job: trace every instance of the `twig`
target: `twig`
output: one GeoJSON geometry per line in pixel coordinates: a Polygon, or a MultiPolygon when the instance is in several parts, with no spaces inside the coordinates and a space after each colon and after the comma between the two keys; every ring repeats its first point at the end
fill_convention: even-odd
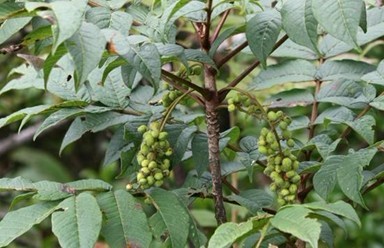
{"type": "MultiPolygon", "coordinates": [[[[255,69],[260,63],[260,61],[256,61],[253,63],[247,68],[237,77],[225,87],[220,90],[219,91],[219,98],[221,102],[226,96],[229,93],[230,89],[228,88],[232,88],[234,87],[239,83],[255,69]]],[[[285,34],[275,45],[272,51],[272,52],[282,45],[288,38],[287,34],[286,36],[285,34]]]]}
{"type": "Polygon", "coordinates": [[[247,40],[229,52],[226,56],[216,63],[217,68],[220,68],[232,58],[236,55],[242,50],[249,45],[247,40]]]}
{"type": "Polygon", "coordinates": [[[231,11],[231,9],[227,10],[226,10],[221,17],[220,21],[219,21],[218,25],[215,30],[210,40],[211,42],[215,41],[219,34],[228,16],[231,11]]]}

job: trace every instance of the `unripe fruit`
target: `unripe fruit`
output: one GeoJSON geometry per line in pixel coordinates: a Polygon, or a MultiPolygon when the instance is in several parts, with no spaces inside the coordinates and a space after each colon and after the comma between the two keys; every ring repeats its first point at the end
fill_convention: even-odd
{"type": "Polygon", "coordinates": [[[262,136],[266,137],[269,132],[270,131],[266,128],[264,126],[261,130],[261,136],[262,136]]]}
{"type": "Polygon", "coordinates": [[[167,139],[168,135],[168,133],[166,132],[160,132],[159,136],[158,137],[160,141],[165,141],[167,139]]]}
{"type": "Polygon", "coordinates": [[[126,186],[126,190],[131,190],[133,188],[132,184],[128,183],[126,186]]]}
{"type": "Polygon", "coordinates": [[[140,169],[140,173],[141,171],[144,175],[148,175],[150,172],[150,171],[147,167],[144,167],[140,169]]]}
{"type": "Polygon", "coordinates": [[[149,169],[152,170],[156,168],[157,168],[157,163],[155,161],[151,161],[148,166],[149,169]]]}
{"type": "Polygon", "coordinates": [[[292,178],[297,175],[296,171],[292,170],[288,171],[287,171],[285,175],[287,178],[292,178]]]}
{"type": "Polygon", "coordinates": [[[272,150],[277,151],[279,150],[279,143],[276,141],[274,141],[270,146],[272,150]]]}
{"type": "Polygon", "coordinates": [[[151,136],[156,139],[157,138],[159,137],[159,131],[157,130],[152,130],[151,132],[151,136]]]}
{"type": "Polygon", "coordinates": [[[236,110],[236,106],[233,104],[229,104],[228,107],[228,111],[230,112],[234,112],[236,110]]]}
{"type": "Polygon", "coordinates": [[[286,157],[286,159],[285,157],[282,161],[282,165],[286,167],[291,167],[292,163],[292,160],[291,159],[286,157]]]}
{"type": "Polygon", "coordinates": [[[163,172],[162,172],[164,176],[168,177],[170,175],[170,171],[168,170],[163,170],[163,172]]]}
{"type": "Polygon", "coordinates": [[[277,116],[275,112],[273,111],[269,111],[267,114],[267,116],[268,120],[273,122],[277,120],[278,117],[277,116]]]}
{"type": "Polygon", "coordinates": [[[299,163],[296,159],[296,162],[295,160],[292,167],[294,168],[292,169],[296,171],[299,167],[299,163]]]}
{"type": "Polygon", "coordinates": [[[296,196],[294,195],[288,195],[284,197],[284,201],[285,200],[289,202],[293,202],[296,198],[296,196]]]}
{"type": "Polygon", "coordinates": [[[157,187],[159,187],[163,184],[163,180],[158,180],[160,181],[155,181],[154,185],[157,187]]]}
{"type": "Polygon", "coordinates": [[[289,180],[293,183],[298,183],[301,179],[300,175],[296,174],[298,175],[296,175],[292,178],[289,180]]]}
{"type": "Polygon", "coordinates": [[[294,147],[295,143],[293,139],[288,139],[287,142],[287,146],[292,147],[294,147]]]}
{"type": "Polygon", "coordinates": [[[137,181],[140,181],[141,179],[145,178],[144,174],[140,172],[139,172],[136,177],[137,181]]]}
{"type": "Polygon", "coordinates": [[[272,191],[276,191],[277,187],[275,183],[271,183],[270,186],[270,190],[272,191]]]}
{"type": "Polygon", "coordinates": [[[168,148],[166,152],[165,153],[166,156],[171,156],[173,152],[172,148],[168,148]]]}
{"type": "Polygon", "coordinates": [[[178,95],[177,91],[170,91],[169,93],[169,97],[172,101],[176,99],[178,96],[178,95]]]}
{"type": "Polygon", "coordinates": [[[168,169],[169,169],[170,165],[170,160],[168,159],[164,159],[162,164],[161,165],[161,169],[165,170],[168,169]]]}
{"type": "Polygon", "coordinates": [[[156,173],[154,176],[154,177],[157,181],[163,179],[163,174],[159,172],[160,173],[156,173]]]}
{"type": "Polygon", "coordinates": [[[139,180],[138,179],[139,184],[144,184],[142,185],[147,184],[147,179],[143,178],[139,180]]]}
{"type": "Polygon", "coordinates": [[[251,101],[248,97],[244,102],[245,103],[243,103],[245,107],[249,107],[251,105],[251,101]]]}
{"type": "Polygon", "coordinates": [[[281,169],[283,172],[287,172],[291,170],[292,170],[292,166],[291,166],[287,164],[282,164],[281,169]]]}
{"type": "Polygon", "coordinates": [[[150,160],[146,159],[142,161],[141,166],[144,167],[148,167],[148,166],[150,162],[150,160]]]}
{"type": "Polygon", "coordinates": [[[141,154],[138,154],[137,157],[137,161],[140,165],[144,159],[145,161],[145,156],[141,154]]]}
{"type": "Polygon", "coordinates": [[[283,121],[285,122],[289,125],[290,125],[292,121],[291,120],[289,117],[284,117],[283,121]]]}
{"type": "Polygon", "coordinates": [[[265,146],[266,144],[265,140],[263,139],[259,139],[258,141],[258,145],[261,146],[265,146]]]}
{"type": "Polygon", "coordinates": [[[151,146],[155,143],[155,140],[153,136],[149,135],[145,135],[144,137],[144,141],[146,144],[146,145],[150,147],[151,146]]]}
{"type": "Polygon", "coordinates": [[[283,121],[279,123],[279,126],[281,130],[287,130],[288,124],[285,122],[283,121]]]}
{"type": "Polygon", "coordinates": [[[147,131],[147,126],[146,125],[142,125],[140,126],[139,126],[137,130],[138,132],[143,134],[144,133],[147,131]]]}
{"type": "Polygon", "coordinates": [[[291,184],[289,188],[289,192],[292,194],[296,194],[296,193],[298,189],[297,185],[295,184],[291,184]]]}
{"type": "Polygon", "coordinates": [[[283,111],[279,110],[276,114],[278,118],[284,117],[282,116],[284,115],[283,111]]]}
{"type": "Polygon", "coordinates": [[[229,106],[230,105],[233,105],[234,103],[234,102],[233,98],[229,98],[227,102],[229,106]]]}
{"type": "Polygon", "coordinates": [[[265,154],[266,155],[268,151],[268,149],[264,146],[260,146],[259,145],[258,150],[261,154],[265,154]]]}
{"type": "Polygon", "coordinates": [[[152,161],[156,159],[156,154],[153,152],[149,152],[146,157],[148,159],[146,160],[152,161]]]}
{"type": "Polygon", "coordinates": [[[274,181],[276,185],[276,186],[281,188],[285,185],[285,181],[280,177],[278,179],[277,177],[274,181]]]}
{"type": "Polygon", "coordinates": [[[274,168],[274,169],[277,173],[281,173],[282,171],[282,170],[280,165],[276,165],[274,168]]]}
{"type": "Polygon", "coordinates": [[[265,168],[263,172],[264,174],[269,175],[270,175],[270,173],[274,170],[270,167],[269,166],[265,167],[265,168]]]}
{"type": "Polygon", "coordinates": [[[268,132],[267,137],[266,135],[266,139],[267,143],[271,144],[276,141],[276,138],[273,132],[268,132]]]}
{"type": "Polygon", "coordinates": [[[286,196],[290,194],[289,190],[285,189],[283,189],[278,193],[282,196],[286,196]]]}
{"type": "Polygon", "coordinates": [[[274,158],[274,164],[276,165],[280,165],[282,161],[282,157],[278,155],[274,158]]]}
{"type": "Polygon", "coordinates": [[[150,127],[151,130],[159,130],[160,128],[160,122],[156,122],[158,121],[154,122],[151,122],[149,127],[150,127]]]}
{"type": "Polygon", "coordinates": [[[142,153],[145,157],[149,152],[149,148],[146,144],[142,144],[140,148],[141,155],[142,153]]]}
{"type": "Polygon", "coordinates": [[[149,176],[145,179],[147,179],[147,182],[149,186],[153,185],[155,181],[154,177],[153,176],[149,176]]]}
{"type": "Polygon", "coordinates": [[[275,180],[276,179],[280,177],[279,173],[275,171],[271,172],[271,176],[270,174],[271,179],[275,180]]]}
{"type": "Polygon", "coordinates": [[[278,205],[282,206],[286,205],[286,201],[284,199],[278,198],[277,201],[278,205]]]}
{"type": "Polygon", "coordinates": [[[284,130],[282,133],[283,138],[286,140],[290,139],[292,136],[291,132],[288,130],[284,130]]]}

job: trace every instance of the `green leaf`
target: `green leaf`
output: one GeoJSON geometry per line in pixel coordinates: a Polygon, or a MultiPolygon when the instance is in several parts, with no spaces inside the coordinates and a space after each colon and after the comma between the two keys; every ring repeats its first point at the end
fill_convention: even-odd
{"type": "Polygon", "coordinates": [[[300,239],[309,243],[312,247],[317,248],[318,246],[318,241],[320,237],[321,227],[320,223],[314,219],[307,216],[313,212],[304,206],[296,205],[293,206],[288,206],[284,208],[279,210],[275,216],[269,222],[276,228],[283,232],[291,234],[300,239]]]}
{"type": "Polygon", "coordinates": [[[313,144],[315,145],[317,150],[323,159],[325,159],[335,150],[339,143],[340,143],[341,139],[338,139],[334,141],[327,135],[325,134],[321,134],[314,137],[314,138],[310,140],[309,144],[313,144]]]}
{"type": "Polygon", "coordinates": [[[235,223],[225,223],[219,226],[215,231],[210,240],[208,244],[208,248],[221,248],[230,247],[235,242],[253,233],[257,232],[263,228],[269,221],[271,217],[270,215],[261,215],[263,216],[254,217],[247,221],[239,224],[235,223]]]}
{"type": "Polygon", "coordinates": [[[372,107],[382,111],[384,111],[384,96],[380,96],[376,98],[371,102],[369,103],[370,107],[371,105],[372,107]]]}
{"type": "Polygon", "coordinates": [[[321,89],[317,95],[317,102],[328,102],[338,104],[350,108],[363,108],[375,98],[376,94],[376,89],[371,85],[369,85],[363,82],[358,82],[349,80],[341,79],[322,86],[321,89]]]}
{"type": "Polygon", "coordinates": [[[68,52],[64,44],[62,44],[56,49],[55,53],[52,52],[50,53],[45,61],[43,69],[44,75],[44,81],[46,87],[48,82],[49,76],[52,70],[56,65],[57,60],[58,61],[68,52]]]}
{"type": "Polygon", "coordinates": [[[7,40],[13,35],[16,33],[31,21],[32,17],[19,17],[21,18],[8,19],[3,22],[0,27],[0,44],[4,43],[7,40]]]}
{"type": "Polygon", "coordinates": [[[291,40],[301,45],[309,48],[315,52],[318,52],[317,45],[317,41],[318,37],[317,32],[317,21],[313,15],[312,6],[312,0],[291,0],[285,2],[281,10],[282,20],[284,28],[291,40]]]}
{"type": "Polygon", "coordinates": [[[71,197],[60,203],[58,207],[62,208],[62,211],[59,211],[52,214],[52,231],[58,239],[61,246],[71,248],[85,247],[93,248],[98,238],[102,222],[102,215],[96,200],[90,193],[82,193],[75,197],[71,197]]]}
{"type": "MultiPolygon", "coordinates": [[[[55,53],[60,44],[61,44],[68,39],[74,35],[81,26],[84,12],[84,9],[79,8],[78,5],[73,2],[61,1],[57,1],[52,3],[51,2],[51,7],[56,18],[57,24],[53,26],[52,25],[54,37],[53,53],[55,53]]],[[[88,2],[83,0],[78,1],[81,2],[88,2]]]]}
{"type": "Polygon", "coordinates": [[[237,203],[246,208],[250,211],[250,213],[255,215],[264,207],[270,207],[273,203],[274,200],[272,195],[269,194],[264,190],[251,189],[251,190],[242,191],[239,195],[231,195],[227,196],[227,199],[237,202],[237,203]]]}
{"type": "Polygon", "coordinates": [[[356,152],[346,155],[341,155],[331,156],[326,159],[320,169],[315,175],[313,181],[315,190],[322,198],[326,199],[333,190],[337,182],[345,195],[350,199],[364,207],[365,207],[360,191],[362,184],[362,168],[368,165],[378,150],[374,148],[370,149],[362,149],[356,152]]]}
{"type": "Polygon", "coordinates": [[[293,90],[288,90],[275,94],[269,98],[265,100],[265,104],[269,104],[269,107],[273,108],[284,107],[307,106],[312,104],[314,100],[314,98],[311,92],[306,89],[291,89],[293,90]]]}
{"type": "Polygon", "coordinates": [[[311,63],[305,60],[292,60],[270,66],[265,70],[261,71],[253,80],[250,85],[250,89],[263,89],[282,84],[289,82],[300,82],[311,81],[315,80],[315,76],[316,70],[315,66],[311,63]]]}
{"type": "Polygon", "coordinates": [[[0,222],[0,230],[2,230],[0,233],[0,246],[3,247],[9,245],[12,241],[26,232],[36,224],[40,223],[55,211],[57,207],[57,203],[47,202],[39,203],[13,211],[7,213],[4,217],[0,222]]]}
{"type": "Polygon", "coordinates": [[[276,42],[282,26],[280,13],[277,10],[274,9],[270,10],[266,10],[262,12],[257,13],[247,22],[246,27],[246,37],[249,43],[249,47],[258,60],[261,62],[264,67],[266,67],[266,60],[269,54],[271,53],[276,42]]]}
{"type": "Polygon", "coordinates": [[[367,83],[379,85],[384,85],[384,60],[382,60],[375,71],[372,71],[362,76],[362,80],[367,82],[367,83]]]}
{"type": "Polygon", "coordinates": [[[358,47],[357,38],[356,38],[362,11],[362,0],[324,0],[322,1],[313,1],[312,6],[314,15],[321,26],[329,33],[336,38],[341,40],[352,46],[358,47]],[[332,15],[328,14],[332,12],[332,15]]]}
{"type": "Polygon", "coordinates": [[[199,63],[212,65],[215,69],[216,67],[215,63],[209,55],[199,49],[185,49],[184,52],[186,59],[189,61],[199,62],[199,63]]]}
{"type": "Polygon", "coordinates": [[[34,183],[34,185],[35,189],[36,187],[37,193],[34,197],[36,199],[44,201],[54,201],[66,198],[74,194],[74,190],[73,190],[65,185],[57,182],[45,181],[41,181],[34,183]]]}
{"type": "Polygon", "coordinates": [[[36,106],[30,107],[22,109],[11,114],[11,115],[1,118],[0,119],[0,128],[11,123],[18,121],[24,118],[24,117],[34,115],[42,112],[50,108],[52,106],[48,105],[38,105],[36,106]]]}
{"type": "Polygon", "coordinates": [[[337,61],[333,60],[328,60],[323,64],[322,64],[316,74],[316,78],[323,81],[327,81],[336,80],[341,78],[355,80],[359,80],[365,74],[374,71],[375,67],[372,65],[364,62],[351,60],[341,60],[337,61]]]}
{"type": "Polygon", "coordinates": [[[105,193],[98,195],[97,200],[101,210],[105,214],[106,220],[102,228],[101,233],[111,247],[124,247],[128,246],[137,247],[149,247],[152,239],[152,235],[149,230],[146,216],[140,204],[136,201],[134,197],[127,192],[122,190],[105,193]]]}
{"type": "Polygon", "coordinates": [[[155,45],[150,43],[146,43],[140,47],[136,45],[130,44],[128,40],[120,34],[116,33],[116,35],[112,36],[112,41],[115,47],[117,53],[123,58],[155,86],[157,86],[160,80],[161,74],[161,64],[160,55],[155,45]]]}
{"type": "Polygon", "coordinates": [[[73,188],[77,191],[108,191],[112,189],[112,185],[111,185],[108,183],[98,179],[81,179],[83,180],[79,180],[71,182],[64,184],[67,185],[69,187],[73,188]]]}
{"type": "Polygon", "coordinates": [[[191,146],[192,150],[192,160],[194,161],[196,170],[198,175],[200,176],[204,173],[203,172],[207,170],[209,164],[208,153],[208,146],[207,137],[204,133],[199,133],[194,136],[192,140],[191,146]]]}
{"type": "Polygon", "coordinates": [[[348,121],[353,121],[354,119],[354,115],[353,111],[345,107],[330,107],[332,108],[328,108],[319,115],[316,119],[314,123],[315,124],[326,124],[328,120],[334,122],[339,123],[344,123],[348,121]]]}
{"type": "Polygon", "coordinates": [[[106,41],[104,37],[100,32],[99,28],[93,24],[84,22],[80,27],[78,31],[71,37],[65,41],[66,47],[73,59],[75,63],[76,71],[76,85],[79,85],[86,81],[89,73],[98,66],[100,60],[105,49],[106,41]]]}
{"type": "Polygon", "coordinates": [[[158,188],[153,188],[148,194],[157,210],[160,214],[167,228],[172,248],[184,247],[186,244],[188,236],[190,223],[189,222],[189,217],[188,213],[182,204],[174,193],[158,188]]]}
{"type": "Polygon", "coordinates": [[[349,219],[356,223],[359,227],[361,224],[359,217],[354,209],[351,205],[347,203],[342,201],[338,201],[333,203],[328,203],[321,201],[322,202],[317,201],[319,202],[313,202],[302,205],[313,210],[323,210],[349,219]]]}
{"type": "Polygon", "coordinates": [[[7,19],[18,13],[23,12],[24,9],[23,8],[21,4],[10,2],[6,2],[4,3],[0,3],[0,21],[4,21],[7,19]]]}
{"type": "Polygon", "coordinates": [[[365,2],[362,1],[362,4],[361,13],[359,25],[365,34],[366,32],[367,34],[367,25],[368,27],[367,20],[367,11],[366,7],[365,2]]]}
{"type": "Polygon", "coordinates": [[[32,182],[29,180],[19,176],[20,177],[12,178],[0,178],[0,191],[6,190],[27,191],[33,191],[36,189],[35,188],[32,182]]]}
{"type": "Polygon", "coordinates": [[[195,126],[190,126],[192,127],[188,127],[181,132],[179,137],[177,139],[176,143],[171,145],[173,147],[173,151],[174,151],[171,158],[171,164],[175,165],[179,164],[182,160],[185,153],[188,147],[188,145],[195,132],[197,131],[197,127],[195,126]]]}
{"type": "MultiPolygon", "coordinates": [[[[368,28],[366,34],[362,30],[358,30],[357,37],[357,43],[361,46],[366,44],[384,35],[384,8],[372,8],[367,11],[367,20],[368,28]]],[[[322,41],[319,46],[320,51],[325,55],[325,58],[329,58],[346,52],[353,49],[355,45],[350,45],[343,42],[335,38],[330,35],[326,35],[322,41]]]]}
{"type": "Polygon", "coordinates": [[[271,54],[272,57],[282,57],[296,59],[315,60],[319,58],[319,55],[318,55],[310,49],[304,46],[298,45],[299,44],[293,42],[292,40],[288,39],[271,54]]]}
{"type": "Polygon", "coordinates": [[[349,121],[345,123],[349,126],[363,138],[368,144],[372,145],[374,142],[374,131],[375,133],[374,126],[376,125],[376,121],[374,117],[370,115],[365,115],[353,121],[349,121]]]}
{"type": "Polygon", "coordinates": [[[239,26],[230,27],[227,29],[222,31],[219,35],[213,42],[209,51],[209,56],[212,57],[213,57],[222,43],[229,38],[234,35],[245,32],[245,25],[241,25],[239,26]]]}

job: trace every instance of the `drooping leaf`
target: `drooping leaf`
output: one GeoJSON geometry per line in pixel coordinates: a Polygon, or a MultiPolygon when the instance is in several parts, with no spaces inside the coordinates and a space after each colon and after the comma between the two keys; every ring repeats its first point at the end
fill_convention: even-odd
{"type": "Polygon", "coordinates": [[[349,126],[363,138],[368,144],[372,145],[374,142],[374,126],[376,125],[376,121],[374,117],[370,115],[365,115],[360,118],[356,120],[347,122],[345,123],[349,126]]]}
{"type": "Polygon", "coordinates": [[[284,28],[291,40],[301,45],[309,48],[318,53],[317,44],[317,21],[313,15],[312,6],[312,0],[291,0],[285,2],[281,10],[282,20],[284,28]]]}
{"type": "Polygon", "coordinates": [[[270,10],[264,10],[266,11],[256,13],[254,17],[249,20],[246,25],[246,36],[251,50],[264,67],[266,67],[266,60],[270,53],[271,53],[276,42],[282,26],[280,13],[277,10],[274,9],[270,10]]]}
{"type": "Polygon", "coordinates": [[[192,127],[188,127],[181,132],[179,137],[178,137],[176,142],[174,146],[172,145],[174,151],[171,158],[171,164],[177,165],[183,158],[189,144],[189,142],[193,136],[193,135],[197,130],[198,129],[194,126],[190,126],[192,127]]]}
{"type": "Polygon", "coordinates": [[[76,85],[82,84],[87,78],[89,73],[98,66],[100,60],[104,51],[106,42],[104,36],[100,32],[98,27],[90,23],[83,22],[80,27],[74,35],[65,41],[65,44],[67,49],[71,55],[75,63],[76,69],[76,78],[75,76],[76,85]]]}
{"type": "MultiPolygon", "coordinates": [[[[384,8],[372,8],[367,11],[367,22],[368,26],[366,34],[362,30],[358,30],[357,35],[357,43],[361,46],[370,42],[384,35],[384,14],[383,16],[384,8]]],[[[344,42],[331,36],[332,35],[326,35],[319,45],[320,50],[325,56],[325,58],[329,58],[346,52],[353,49],[355,45],[351,45],[344,42]]]]}
{"type": "Polygon", "coordinates": [[[265,190],[251,189],[249,190],[243,191],[238,195],[231,195],[227,197],[228,199],[236,202],[242,206],[248,209],[251,213],[251,214],[255,214],[263,208],[266,207],[270,207],[273,203],[274,200],[272,195],[268,194],[265,190]]]}
{"type": "Polygon", "coordinates": [[[254,217],[247,221],[239,224],[235,223],[226,223],[221,225],[216,229],[209,242],[208,248],[221,248],[230,247],[235,242],[253,233],[257,232],[263,228],[267,224],[271,217],[270,215],[261,215],[263,216],[254,217]]]}
{"type": "Polygon", "coordinates": [[[39,203],[13,211],[7,213],[4,217],[0,222],[0,230],[2,230],[0,233],[0,246],[4,247],[10,244],[12,241],[26,232],[36,224],[40,223],[55,211],[58,203],[48,202],[39,203]]]}
{"type": "Polygon", "coordinates": [[[353,46],[358,47],[357,40],[357,31],[359,26],[362,9],[363,5],[361,0],[326,0],[322,1],[313,1],[312,6],[313,12],[317,20],[322,27],[329,33],[336,38],[341,40],[348,44],[353,46]],[[331,15],[328,13],[332,13],[331,15]]]}
{"type": "Polygon", "coordinates": [[[8,116],[4,117],[0,119],[0,128],[4,126],[22,119],[27,116],[37,114],[42,112],[48,109],[52,106],[48,105],[38,105],[36,106],[25,108],[15,112],[8,116]]]}
{"type": "Polygon", "coordinates": [[[315,145],[317,150],[323,159],[326,159],[336,148],[339,143],[340,143],[341,139],[338,139],[334,141],[327,135],[325,134],[321,134],[314,137],[314,138],[310,140],[309,144],[313,144],[315,145]]]}
{"type": "Polygon", "coordinates": [[[207,170],[209,164],[208,153],[208,147],[207,136],[204,134],[201,133],[197,134],[193,137],[191,145],[192,145],[192,159],[195,163],[196,167],[196,170],[199,176],[203,174],[203,172],[207,170]]]}
{"type": "Polygon", "coordinates": [[[189,216],[186,210],[180,201],[174,193],[158,188],[153,188],[148,194],[157,210],[160,214],[167,228],[170,241],[172,248],[180,247],[184,247],[186,244],[188,236],[190,223],[189,222],[189,216]]]}
{"type": "Polygon", "coordinates": [[[45,61],[43,69],[44,73],[44,82],[45,88],[47,85],[47,81],[48,83],[49,76],[52,70],[56,65],[57,60],[58,61],[68,52],[64,44],[58,46],[55,52],[56,53],[50,53],[45,61]]]}
{"type": "Polygon", "coordinates": [[[361,77],[362,80],[367,82],[367,83],[379,85],[384,85],[384,60],[382,60],[375,71],[372,71],[366,74],[361,77]]]}
{"type": "Polygon", "coordinates": [[[349,204],[345,202],[341,201],[338,201],[333,203],[319,202],[315,202],[304,204],[304,206],[313,210],[322,210],[327,211],[332,213],[349,219],[356,223],[359,227],[361,225],[359,217],[353,207],[349,204]]]}
{"type": "Polygon", "coordinates": [[[105,238],[111,247],[124,247],[128,246],[137,247],[149,247],[152,239],[152,236],[149,230],[147,219],[140,204],[136,201],[134,197],[127,192],[122,190],[105,193],[98,195],[97,200],[103,213],[106,215],[106,221],[102,228],[101,233],[105,238]]]}
{"type": "Polygon", "coordinates": [[[311,63],[307,61],[303,60],[291,60],[275,65],[270,66],[265,70],[261,71],[253,80],[249,87],[252,89],[263,89],[271,87],[276,85],[283,84],[289,82],[300,82],[311,81],[315,80],[315,76],[316,70],[315,66],[311,63]]]}
{"type": "Polygon", "coordinates": [[[319,80],[325,81],[336,80],[341,78],[355,80],[359,80],[365,74],[374,71],[375,67],[372,65],[364,62],[351,60],[338,60],[340,61],[332,60],[328,60],[323,64],[322,64],[316,74],[316,78],[321,79],[319,80]]]}
{"type": "Polygon", "coordinates": [[[24,9],[23,6],[17,3],[9,2],[3,2],[1,3],[0,4],[0,21],[5,21],[3,20],[9,19],[15,15],[21,12],[23,12],[24,9]]]}
{"type": "Polygon", "coordinates": [[[14,178],[0,178],[0,191],[7,190],[26,191],[36,190],[35,189],[35,187],[33,185],[32,181],[29,180],[21,177],[18,177],[14,178]]]}
{"type": "Polygon", "coordinates": [[[71,248],[79,247],[90,248],[94,247],[100,232],[102,221],[102,215],[96,200],[90,193],[81,193],[80,195],[71,197],[60,203],[58,207],[62,208],[62,211],[59,211],[52,214],[52,231],[58,239],[61,246],[71,248]]]}
{"type": "Polygon", "coordinates": [[[337,182],[345,195],[350,199],[364,207],[365,207],[360,191],[362,184],[363,177],[362,176],[362,171],[364,167],[368,165],[377,151],[374,147],[369,149],[363,149],[347,155],[337,155],[328,157],[324,162],[320,169],[315,175],[313,180],[315,191],[325,200],[333,190],[337,182]]]}
{"type": "Polygon", "coordinates": [[[13,35],[16,33],[31,21],[32,17],[22,17],[18,18],[8,19],[3,22],[0,27],[0,44],[4,43],[7,40],[13,35]]]}
{"type": "Polygon", "coordinates": [[[308,217],[312,212],[311,210],[303,206],[298,205],[290,206],[279,210],[275,216],[269,221],[273,226],[281,231],[291,234],[309,243],[312,247],[317,248],[318,246],[318,241],[320,237],[321,228],[321,224],[316,220],[308,217]]]}
{"type": "Polygon", "coordinates": [[[212,57],[214,56],[220,46],[224,41],[234,35],[245,32],[245,25],[241,25],[239,26],[230,27],[227,29],[222,31],[217,38],[213,42],[209,51],[209,56],[212,57]]]}

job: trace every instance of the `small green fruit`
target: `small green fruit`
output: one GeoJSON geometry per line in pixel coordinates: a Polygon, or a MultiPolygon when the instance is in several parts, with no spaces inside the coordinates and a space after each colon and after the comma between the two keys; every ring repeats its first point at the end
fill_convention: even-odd
{"type": "Polygon", "coordinates": [[[141,171],[144,175],[148,175],[150,172],[150,171],[147,167],[144,167],[140,169],[140,173],[141,171]]]}
{"type": "Polygon", "coordinates": [[[292,170],[292,166],[291,165],[283,164],[282,163],[281,169],[283,172],[287,172],[291,170],[292,170]]]}
{"type": "Polygon", "coordinates": [[[147,131],[147,126],[146,125],[142,125],[140,126],[139,126],[137,130],[138,132],[143,134],[144,133],[147,131]]]}
{"type": "Polygon", "coordinates": [[[163,180],[158,180],[160,181],[155,181],[154,185],[157,187],[159,187],[163,184],[163,180]]]}
{"type": "Polygon", "coordinates": [[[145,179],[147,179],[147,182],[149,186],[153,185],[155,181],[154,177],[153,176],[149,176],[145,179]]]}
{"type": "Polygon", "coordinates": [[[283,138],[286,140],[290,139],[292,137],[292,133],[288,130],[284,130],[282,133],[283,138]]]}
{"type": "Polygon", "coordinates": [[[294,147],[295,143],[293,139],[288,139],[287,142],[287,146],[290,147],[294,147]]]}
{"type": "Polygon", "coordinates": [[[138,179],[138,183],[143,185],[146,184],[147,184],[147,179],[143,178],[139,180],[138,179]]]}
{"type": "Polygon", "coordinates": [[[278,151],[279,149],[279,143],[276,141],[274,141],[270,146],[271,149],[275,151],[278,151]]]}
{"type": "Polygon", "coordinates": [[[152,130],[151,132],[151,136],[156,139],[157,138],[159,137],[159,131],[157,130],[152,130]]]}
{"type": "Polygon", "coordinates": [[[145,178],[145,175],[143,173],[139,172],[136,177],[137,181],[139,181],[144,178],[145,178]]]}
{"type": "Polygon", "coordinates": [[[287,171],[285,175],[287,178],[292,178],[297,175],[296,171],[292,170],[288,171],[287,171]]]}
{"type": "Polygon", "coordinates": [[[293,183],[298,183],[301,179],[300,175],[296,174],[298,175],[296,175],[292,178],[289,180],[293,183]]]}
{"type": "Polygon", "coordinates": [[[261,130],[261,136],[266,137],[269,132],[269,130],[265,127],[264,126],[261,130]]]}
{"type": "Polygon", "coordinates": [[[157,163],[155,161],[151,161],[148,166],[148,169],[152,170],[156,168],[157,168],[157,163]]]}
{"type": "Polygon", "coordinates": [[[128,191],[132,189],[133,188],[132,184],[128,183],[126,186],[126,190],[128,190],[128,191]]]}
{"type": "Polygon", "coordinates": [[[162,180],[163,178],[163,174],[159,172],[160,173],[156,173],[154,176],[154,177],[158,182],[158,180],[162,180]]]}
{"type": "Polygon", "coordinates": [[[158,137],[160,141],[165,141],[167,139],[168,135],[168,133],[163,131],[164,132],[160,132],[158,137]]]}
{"type": "Polygon", "coordinates": [[[230,112],[234,112],[236,110],[236,106],[233,104],[229,104],[228,107],[228,111],[230,112]]]}
{"type": "Polygon", "coordinates": [[[152,161],[156,159],[156,154],[153,152],[149,152],[146,157],[148,159],[146,160],[152,161]]]}
{"type": "Polygon", "coordinates": [[[267,114],[267,116],[268,120],[273,122],[277,120],[278,117],[274,111],[269,111],[267,114]]]}
{"type": "Polygon", "coordinates": [[[153,138],[151,135],[146,135],[144,136],[144,140],[145,144],[149,147],[152,146],[155,142],[154,136],[153,138]]]}
{"type": "Polygon", "coordinates": [[[276,138],[273,132],[268,132],[267,137],[266,135],[266,139],[267,143],[271,144],[276,141],[276,138]]]}
{"type": "Polygon", "coordinates": [[[280,198],[278,198],[277,201],[278,205],[281,206],[282,206],[286,205],[286,201],[284,199],[280,198]]]}
{"type": "Polygon", "coordinates": [[[296,198],[296,196],[294,195],[288,195],[284,197],[284,201],[285,200],[288,202],[294,202],[296,198]]]}
{"type": "Polygon", "coordinates": [[[266,145],[266,141],[263,139],[259,139],[258,141],[258,145],[261,146],[265,146],[266,145]]]}
{"type": "Polygon", "coordinates": [[[160,128],[160,122],[156,121],[149,124],[151,125],[149,126],[151,130],[159,130],[160,128]]]}
{"type": "Polygon", "coordinates": [[[289,195],[290,194],[289,190],[286,189],[282,189],[279,193],[279,195],[284,197],[285,196],[289,195]]]}
{"type": "Polygon", "coordinates": [[[298,189],[297,185],[295,184],[291,184],[289,188],[289,192],[292,194],[296,194],[296,193],[298,189]]]}
{"type": "Polygon", "coordinates": [[[286,157],[286,159],[285,157],[282,161],[282,165],[286,167],[291,167],[292,163],[292,160],[291,159],[286,157]]]}
{"type": "Polygon", "coordinates": [[[296,171],[299,167],[299,163],[297,160],[293,162],[293,170],[295,170],[296,171]]]}
{"type": "Polygon", "coordinates": [[[284,115],[283,111],[279,110],[276,114],[278,118],[284,117],[282,116],[284,115]]]}
{"type": "Polygon", "coordinates": [[[143,167],[148,167],[148,166],[150,162],[150,160],[146,159],[142,161],[140,165],[143,167]]]}
{"type": "Polygon", "coordinates": [[[287,130],[288,124],[286,122],[282,121],[279,123],[279,126],[282,131],[283,130],[287,130]]]}
{"type": "Polygon", "coordinates": [[[268,149],[264,146],[259,146],[258,149],[258,151],[262,154],[266,155],[268,151],[268,149]]]}
{"type": "Polygon", "coordinates": [[[166,156],[170,156],[174,153],[173,152],[172,148],[168,148],[166,152],[165,153],[166,156]]]}

